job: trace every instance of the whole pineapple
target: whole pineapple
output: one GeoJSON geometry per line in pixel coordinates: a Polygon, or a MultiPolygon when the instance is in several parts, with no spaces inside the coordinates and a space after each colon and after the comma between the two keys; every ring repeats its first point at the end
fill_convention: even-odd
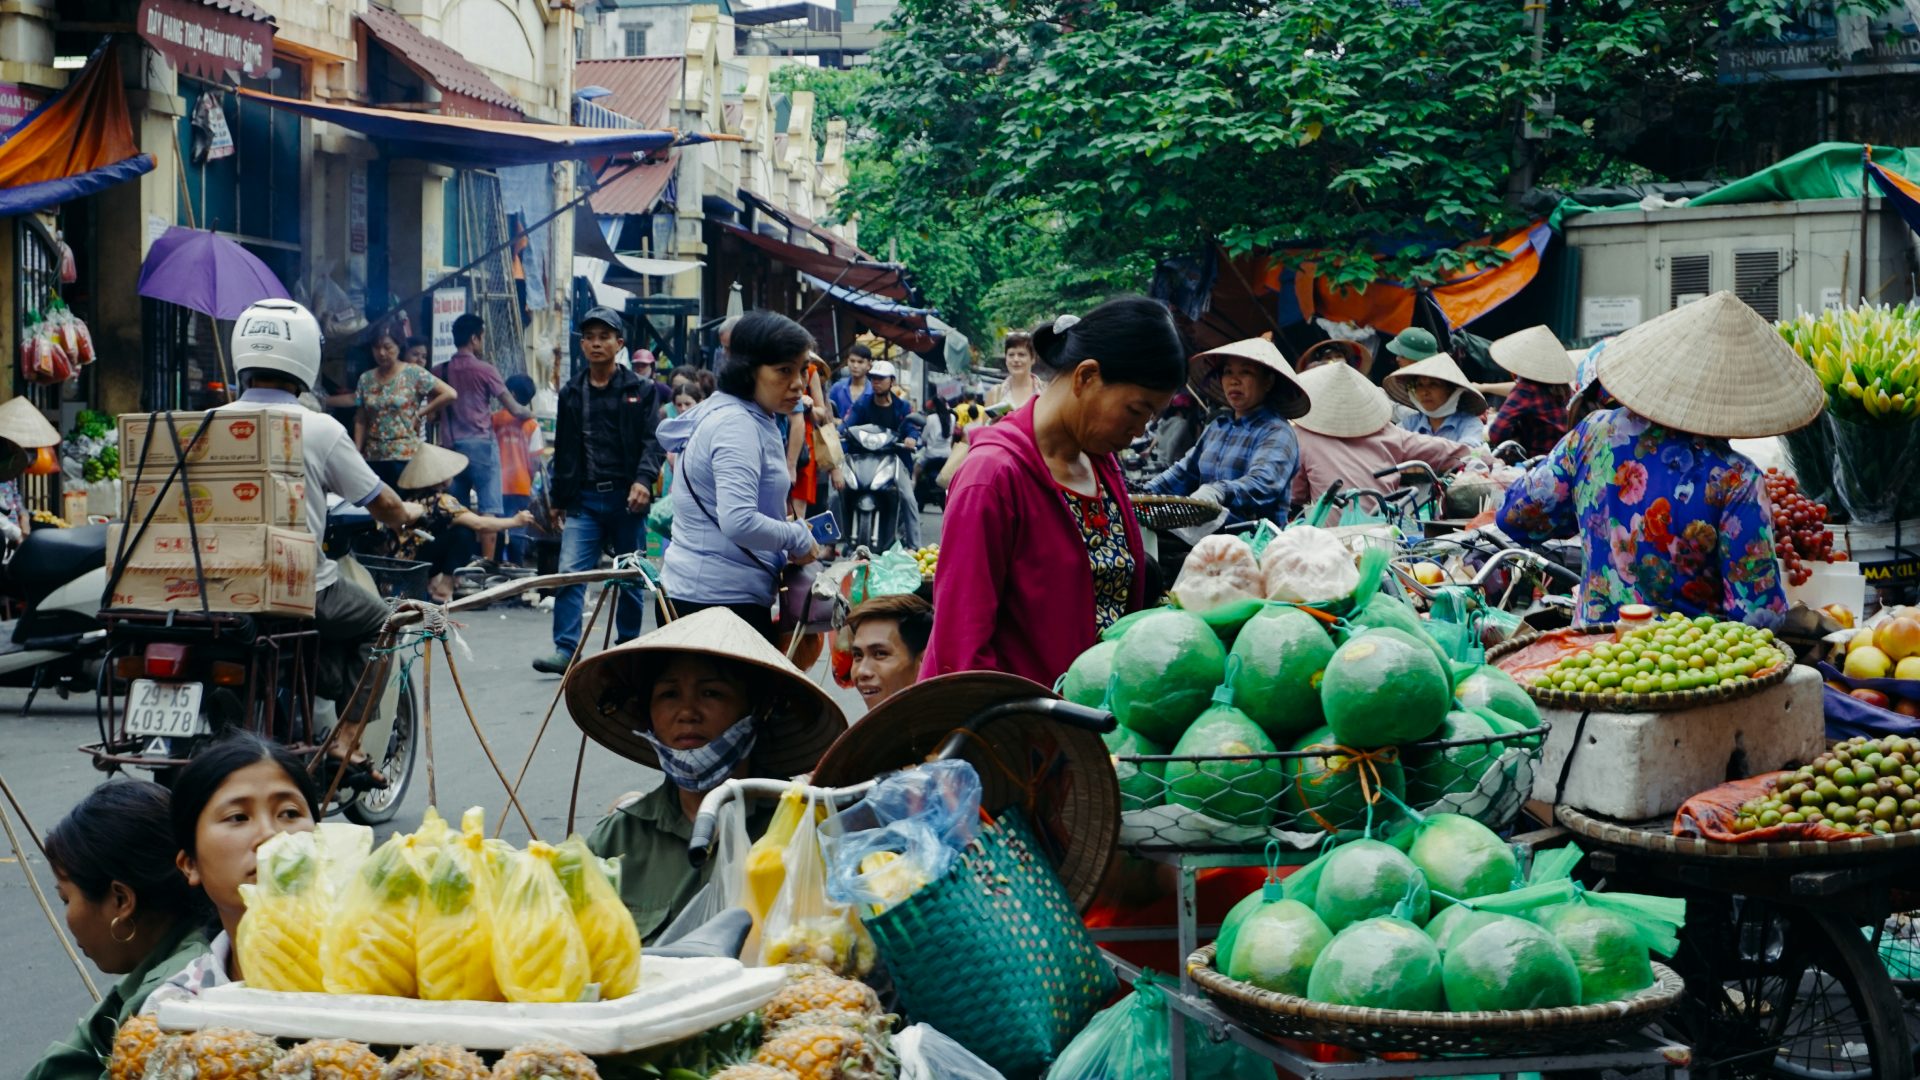
{"type": "Polygon", "coordinates": [[[343,1040],[312,1040],[296,1047],[275,1063],[267,1075],[275,1080],[380,1080],[386,1062],[364,1044],[343,1040]]]}
{"type": "Polygon", "coordinates": [[[816,1024],[791,1023],[779,1029],[766,1040],[755,1059],[757,1063],[785,1070],[804,1080],[894,1080],[896,1072],[892,1054],[882,1038],[847,1027],[816,1024]]]}
{"type": "Polygon", "coordinates": [[[210,1028],[161,1043],[149,1058],[145,1080],[264,1080],[284,1052],[273,1039],[250,1032],[220,1028],[210,1028]]]}
{"type": "Polygon", "coordinates": [[[444,1044],[427,1044],[401,1051],[383,1071],[380,1080],[490,1080],[491,1072],[478,1056],[463,1048],[444,1044]]]}
{"type": "Polygon", "coordinates": [[[117,1030],[106,1072],[109,1080],[143,1080],[151,1055],[164,1043],[179,1040],[180,1035],[161,1032],[152,1016],[138,1015],[130,1018],[117,1030]]]}
{"type": "Polygon", "coordinates": [[[514,1048],[503,1055],[494,1068],[491,1080],[601,1080],[597,1068],[587,1056],[556,1043],[541,1042],[514,1048]]]}
{"type": "Polygon", "coordinates": [[[837,1009],[868,1016],[879,1016],[883,1013],[880,1001],[874,990],[862,982],[826,973],[824,968],[810,968],[811,972],[788,983],[762,1010],[768,1027],[776,1026],[800,1014],[837,1009]]]}

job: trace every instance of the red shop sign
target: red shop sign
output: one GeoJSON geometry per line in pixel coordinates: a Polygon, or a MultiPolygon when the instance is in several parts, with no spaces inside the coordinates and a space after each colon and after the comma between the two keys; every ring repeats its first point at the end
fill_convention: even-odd
{"type": "Polygon", "coordinates": [[[267,13],[245,0],[140,0],[135,25],[140,37],[175,64],[182,72],[215,81],[232,69],[254,78],[267,73],[272,63],[274,27],[267,13]]]}

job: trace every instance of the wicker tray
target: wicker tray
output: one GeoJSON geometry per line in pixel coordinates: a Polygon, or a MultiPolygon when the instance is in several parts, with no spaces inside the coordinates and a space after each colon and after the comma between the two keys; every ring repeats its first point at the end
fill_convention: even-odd
{"type": "Polygon", "coordinates": [[[1214,946],[1208,944],[1188,957],[1188,969],[1196,984],[1224,1014],[1267,1036],[1326,1043],[1371,1052],[1409,1052],[1424,1055],[1524,1055],[1560,1049],[1591,1048],[1600,1041],[1639,1030],[1680,1000],[1685,984],[1669,967],[1654,962],[1655,985],[1625,1000],[1585,1006],[1493,1012],[1404,1011],[1330,1005],[1269,991],[1227,977],[1213,968],[1214,946]]]}
{"type": "Polygon", "coordinates": [[[1820,861],[1828,863],[1863,861],[1898,852],[1920,853],[1920,832],[1912,831],[1831,841],[1812,840],[1736,843],[1673,835],[1668,821],[1628,824],[1590,815],[1568,806],[1557,806],[1557,820],[1575,834],[1602,847],[1629,849],[1677,859],[1752,862],[1820,861]]]}
{"type": "MultiPolygon", "coordinates": [[[[1539,688],[1520,675],[1514,675],[1534,701],[1542,706],[1574,711],[1645,712],[1674,711],[1695,708],[1743,698],[1784,681],[1794,667],[1794,652],[1790,646],[1776,637],[1773,643],[1786,654],[1787,660],[1740,682],[1723,683],[1714,687],[1669,692],[1635,693],[1588,693],[1539,688]]],[[[1499,660],[1513,656],[1548,635],[1534,632],[1508,639],[1488,649],[1486,662],[1507,669],[1499,660]]],[[[1601,637],[1613,633],[1614,624],[1599,624],[1582,628],[1582,636],[1601,637]]]]}
{"type": "Polygon", "coordinates": [[[1218,517],[1225,508],[1216,503],[1185,497],[1135,494],[1130,496],[1136,516],[1144,528],[1162,532],[1202,525],[1218,517]]]}

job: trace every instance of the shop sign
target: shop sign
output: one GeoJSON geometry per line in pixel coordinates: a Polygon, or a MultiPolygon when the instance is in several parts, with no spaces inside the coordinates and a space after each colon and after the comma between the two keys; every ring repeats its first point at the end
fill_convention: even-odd
{"type": "Polygon", "coordinates": [[[19,124],[43,102],[43,97],[37,92],[12,83],[0,83],[0,132],[8,131],[19,124]]]}
{"type": "Polygon", "coordinates": [[[1787,80],[1825,80],[1837,78],[1920,73],[1920,33],[1913,7],[1898,3],[1877,18],[1853,12],[1829,0],[1819,0],[1805,5],[1791,5],[1789,21],[1764,35],[1734,35],[1719,53],[1718,79],[1722,84],[1787,80]]]}
{"type": "Polygon", "coordinates": [[[431,306],[431,363],[436,366],[451,359],[456,349],[453,337],[453,324],[456,319],[467,312],[467,296],[465,288],[446,288],[436,290],[432,293],[431,306]]]}
{"type": "Polygon", "coordinates": [[[1617,296],[1613,297],[1589,297],[1583,299],[1581,337],[1588,339],[1596,339],[1621,333],[1639,324],[1641,320],[1641,298],[1637,296],[1617,296]]]}
{"type": "Polygon", "coordinates": [[[135,17],[139,36],[185,73],[218,81],[228,70],[238,70],[251,77],[265,75],[272,63],[274,24],[191,0],[141,0],[135,17]]]}

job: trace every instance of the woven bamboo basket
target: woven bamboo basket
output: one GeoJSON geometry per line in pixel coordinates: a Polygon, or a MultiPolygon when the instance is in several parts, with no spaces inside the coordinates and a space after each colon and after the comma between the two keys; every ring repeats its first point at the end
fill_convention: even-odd
{"type": "MultiPolygon", "coordinates": [[[[1637,693],[1586,693],[1536,687],[1523,678],[1519,680],[1529,695],[1541,706],[1574,711],[1642,712],[1674,711],[1695,708],[1743,698],[1784,681],[1794,667],[1794,653],[1790,646],[1776,638],[1773,643],[1787,655],[1785,661],[1753,676],[1711,687],[1667,692],[1637,693]]],[[[1487,662],[1499,666],[1498,661],[1519,652],[1544,637],[1539,633],[1528,633],[1509,639],[1487,649],[1487,662]]],[[[1581,629],[1590,634],[1611,634],[1615,624],[1598,624],[1581,629]]]]}
{"type": "Polygon", "coordinates": [[[1679,859],[1745,863],[1766,862],[1782,863],[1819,861],[1827,864],[1870,860],[1894,853],[1920,853],[1920,832],[1910,831],[1835,840],[1799,840],[1733,843],[1672,834],[1668,821],[1628,824],[1593,816],[1564,805],[1556,807],[1556,816],[1571,832],[1599,846],[1633,850],[1679,859]]]}
{"type": "Polygon", "coordinates": [[[1135,494],[1131,496],[1134,511],[1142,527],[1159,532],[1164,532],[1201,525],[1219,516],[1224,508],[1217,503],[1185,497],[1135,494]]]}

